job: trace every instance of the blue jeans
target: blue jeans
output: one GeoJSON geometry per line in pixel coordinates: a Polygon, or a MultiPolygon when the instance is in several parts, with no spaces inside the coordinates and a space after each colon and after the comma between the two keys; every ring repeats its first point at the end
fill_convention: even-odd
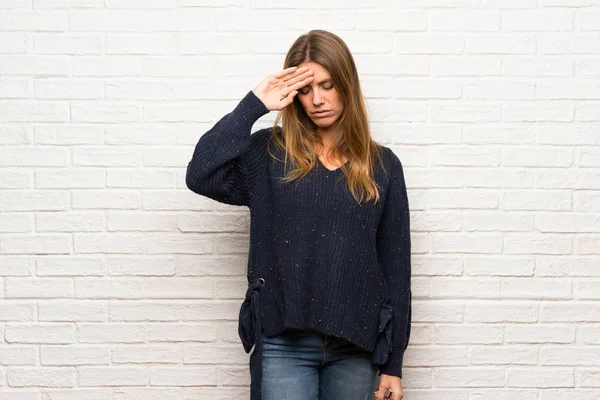
{"type": "Polygon", "coordinates": [[[262,400],[370,400],[374,398],[379,370],[370,360],[371,353],[358,347],[347,340],[312,330],[288,329],[274,337],[268,337],[263,334],[262,383],[262,400]]]}

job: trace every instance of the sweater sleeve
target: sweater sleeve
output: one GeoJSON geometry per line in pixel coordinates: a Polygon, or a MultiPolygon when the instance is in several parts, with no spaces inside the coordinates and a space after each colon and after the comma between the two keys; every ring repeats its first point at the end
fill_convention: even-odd
{"type": "Polygon", "coordinates": [[[402,165],[398,157],[390,149],[391,159],[390,181],[377,234],[377,252],[389,290],[390,303],[392,310],[392,349],[385,364],[379,367],[381,373],[402,378],[402,371],[404,354],[409,342],[411,327],[411,250],[410,227],[409,205],[402,165]]]}
{"type": "Polygon", "coordinates": [[[209,130],[202,135],[196,145],[191,160],[188,164],[186,175],[186,184],[189,189],[196,193],[226,204],[245,206],[250,206],[250,193],[247,170],[244,160],[243,155],[250,147],[252,126],[259,118],[270,111],[251,89],[232,111],[224,116],[209,130]]]}

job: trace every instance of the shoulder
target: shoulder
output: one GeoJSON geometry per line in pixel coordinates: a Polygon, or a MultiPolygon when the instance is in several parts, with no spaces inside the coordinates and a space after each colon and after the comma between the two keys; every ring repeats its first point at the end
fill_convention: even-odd
{"type": "MultiPolygon", "coordinates": [[[[265,161],[268,154],[268,147],[269,140],[273,135],[273,127],[262,128],[256,131],[250,135],[250,144],[248,149],[246,153],[246,157],[249,158],[249,163],[253,163],[259,161],[265,161]]],[[[276,130],[276,134],[279,131],[280,127],[278,126],[276,130]]]]}
{"type": "Polygon", "coordinates": [[[403,176],[403,170],[402,163],[398,155],[389,147],[381,144],[376,144],[377,148],[381,157],[382,162],[388,176],[392,177],[397,175],[403,176]]]}
{"type": "Polygon", "coordinates": [[[251,135],[251,148],[260,151],[267,151],[267,147],[268,145],[272,151],[278,147],[273,145],[275,141],[274,139],[279,138],[283,143],[283,135],[281,126],[277,125],[274,127],[272,126],[258,130],[251,135]],[[273,139],[273,141],[270,140],[273,139]]]}
{"type": "Polygon", "coordinates": [[[263,128],[258,130],[251,134],[251,142],[252,144],[262,142],[264,142],[272,132],[272,128],[263,128]]]}
{"type": "Polygon", "coordinates": [[[273,127],[266,127],[268,128],[263,128],[258,130],[251,134],[251,146],[254,147],[262,147],[266,145],[266,143],[272,135],[273,133],[273,127]]]}

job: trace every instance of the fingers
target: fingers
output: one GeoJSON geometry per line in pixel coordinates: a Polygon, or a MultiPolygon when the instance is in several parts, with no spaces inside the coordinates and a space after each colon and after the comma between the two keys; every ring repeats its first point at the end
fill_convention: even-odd
{"type": "Polygon", "coordinates": [[[312,75],[314,71],[306,71],[298,76],[293,77],[286,81],[280,83],[279,86],[281,88],[281,92],[285,95],[293,91],[297,91],[310,83],[314,78],[312,75]]]}
{"type": "Polygon", "coordinates": [[[297,66],[293,66],[285,69],[279,72],[274,75],[275,78],[280,78],[294,71],[298,68],[297,66]]]}
{"type": "Polygon", "coordinates": [[[310,70],[307,66],[300,67],[294,66],[285,69],[272,76],[271,84],[282,92],[282,94],[286,95],[291,91],[297,90],[309,84],[314,79],[313,75],[314,71],[310,70]]]}
{"type": "Polygon", "coordinates": [[[286,107],[292,103],[295,95],[299,92],[296,91],[290,91],[288,95],[282,100],[281,108],[279,109],[282,109],[286,107]]]}
{"type": "Polygon", "coordinates": [[[284,83],[286,86],[290,86],[294,85],[299,82],[302,83],[302,86],[297,86],[293,88],[296,89],[301,87],[305,85],[313,79],[314,79],[313,75],[314,71],[307,69],[307,67],[303,67],[295,71],[296,73],[284,79],[284,83]],[[304,81],[308,81],[305,84],[304,81]]]}
{"type": "Polygon", "coordinates": [[[381,379],[379,383],[379,390],[375,393],[380,395],[382,397],[377,397],[377,400],[383,399],[396,400],[402,400],[404,396],[401,383],[401,378],[393,376],[382,374],[381,379]]]}
{"type": "Polygon", "coordinates": [[[292,77],[302,73],[306,71],[309,68],[305,66],[298,68],[297,66],[293,66],[285,69],[273,75],[273,77],[279,79],[287,76],[293,74],[292,77]]]}
{"type": "Polygon", "coordinates": [[[378,390],[374,392],[374,399],[377,400],[401,400],[403,396],[402,392],[400,391],[395,392],[388,388],[384,388],[382,385],[378,390]]]}
{"type": "Polygon", "coordinates": [[[378,390],[374,392],[376,400],[389,400],[390,398],[390,392],[384,388],[380,386],[379,390],[378,390]]]}
{"type": "Polygon", "coordinates": [[[285,90],[296,91],[310,84],[314,80],[314,76],[312,76],[313,71],[306,71],[306,73],[292,79],[283,83],[285,90]]]}
{"type": "Polygon", "coordinates": [[[285,69],[274,75],[274,77],[278,79],[282,79],[288,85],[299,79],[303,79],[307,76],[313,75],[313,71],[306,66],[298,68],[299,67],[292,67],[285,69]]]}

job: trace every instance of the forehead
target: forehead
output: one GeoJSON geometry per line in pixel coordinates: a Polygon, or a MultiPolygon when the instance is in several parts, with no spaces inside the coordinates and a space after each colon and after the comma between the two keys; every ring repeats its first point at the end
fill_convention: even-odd
{"type": "Polygon", "coordinates": [[[298,65],[299,68],[305,66],[309,68],[310,70],[314,71],[314,76],[317,77],[326,78],[330,77],[330,75],[327,69],[321,65],[315,62],[311,61],[304,61],[298,65]]]}

